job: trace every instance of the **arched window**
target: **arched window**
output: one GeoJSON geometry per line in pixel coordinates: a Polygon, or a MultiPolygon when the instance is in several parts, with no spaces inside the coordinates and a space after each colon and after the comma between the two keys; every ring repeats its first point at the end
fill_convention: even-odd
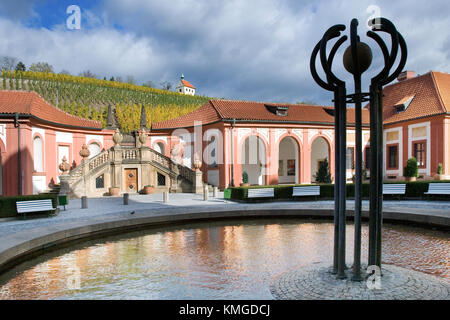
{"type": "Polygon", "coordinates": [[[42,172],[44,171],[43,166],[43,148],[42,139],[38,136],[36,136],[33,141],[33,145],[34,165],[34,171],[37,172],[42,172]]]}
{"type": "Polygon", "coordinates": [[[99,154],[100,154],[101,150],[100,146],[96,143],[91,143],[88,148],[90,152],[89,159],[93,158],[94,157],[99,154]]]}

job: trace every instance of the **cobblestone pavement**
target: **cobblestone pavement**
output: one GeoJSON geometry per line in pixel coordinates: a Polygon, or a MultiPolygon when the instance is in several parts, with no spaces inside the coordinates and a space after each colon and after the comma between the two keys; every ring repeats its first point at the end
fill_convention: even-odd
{"type": "MultiPolygon", "coordinates": [[[[340,280],[336,279],[336,275],[332,274],[329,263],[317,263],[284,273],[277,277],[271,285],[270,289],[272,294],[276,299],[285,300],[450,300],[450,283],[433,276],[419,272],[387,264],[382,264],[382,276],[379,283],[379,288],[375,288],[369,289],[366,281],[356,282],[351,280],[351,268],[346,269],[347,279],[340,280]]],[[[369,281],[369,285],[374,285],[374,282],[369,281]]]]}

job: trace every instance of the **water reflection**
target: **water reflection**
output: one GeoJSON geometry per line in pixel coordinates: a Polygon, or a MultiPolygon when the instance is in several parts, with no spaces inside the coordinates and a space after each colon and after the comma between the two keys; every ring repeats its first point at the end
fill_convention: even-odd
{"type": "MultiPolygon", "coordinates": [[[[66,249],[62,249],[26,262],[0,277],[0,299],[242,299],[272,299],[268,286],[272,279],[279,274],[305,264],[332,260],[333,240],[333,223],[293,219],[281,221],[255,220],[187,225],[182,228],[156,229],[131,233],[88,242],[66,249]]],[[[432,274],[450,280],[450,242],[448,233],[417,228],[385,224],[383,236],[383,262],[432,274]]],[[[347,225],[347,257],[351,260],[353,244],[353,225],[347,225]]],[[[367,261],[367,226],[363,226],[363,261],[367,261]]]]}

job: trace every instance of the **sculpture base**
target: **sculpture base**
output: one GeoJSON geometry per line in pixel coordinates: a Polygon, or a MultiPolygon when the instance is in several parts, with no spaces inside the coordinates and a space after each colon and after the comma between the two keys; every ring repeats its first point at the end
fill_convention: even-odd
{"type": "MultiPolygon", "coordinates": [[[[360,282],[352,281],[352,268],[346,269],[347,278],[342,280],[337,279],[336,275],[332,274],[332,268],[329,263],[319,263],[317,264],[309,265],[296,270],[287,272],[279,276],[272,284],[270,288],[272,294],[276,299],[291,300],[443,300],[450,300],[450,281],[419,272],[395,266],[383,264],[382,269],[383,276],[374,282],[366,279],[360,282]]],[[[363,266],[362,272],[363,277],[367,278],[365,271],[367,266],[363,266]]]]}

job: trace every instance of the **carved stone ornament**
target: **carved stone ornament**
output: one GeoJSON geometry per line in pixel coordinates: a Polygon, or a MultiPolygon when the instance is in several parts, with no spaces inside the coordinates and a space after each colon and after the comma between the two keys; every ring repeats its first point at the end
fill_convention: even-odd
{"type": "Polygon", "coordinates": [[[114,134],[113,137],[113,141],[115,145],[119,145],[122,141],[123,140],[123,136],[120,131],[119,129],[116,129],[114,134]]]}
{"type": "Polygon", "coordinates": [[[79,153],[81,157],[82,157],[84,161],[85,160],[90,156],[90,152],[86,144],[84,144],[83,143],[82,148],[79,153]]]}
{"type": "Polygon", "coordinates": [[[62,171],[62,174],[67,174],[70,169],[70,165],[67,161],[67,159],[65,155],[62,160],[62,162],[59,166],[59,170],[62,171]]]}
{"type": "Polygon", "coordinates": [[[147,130],[143,129],[139,132],[139,140],[143,146],[144,145],[145,145],[148,140],[148,136],[146,131],[147,130]]]}

